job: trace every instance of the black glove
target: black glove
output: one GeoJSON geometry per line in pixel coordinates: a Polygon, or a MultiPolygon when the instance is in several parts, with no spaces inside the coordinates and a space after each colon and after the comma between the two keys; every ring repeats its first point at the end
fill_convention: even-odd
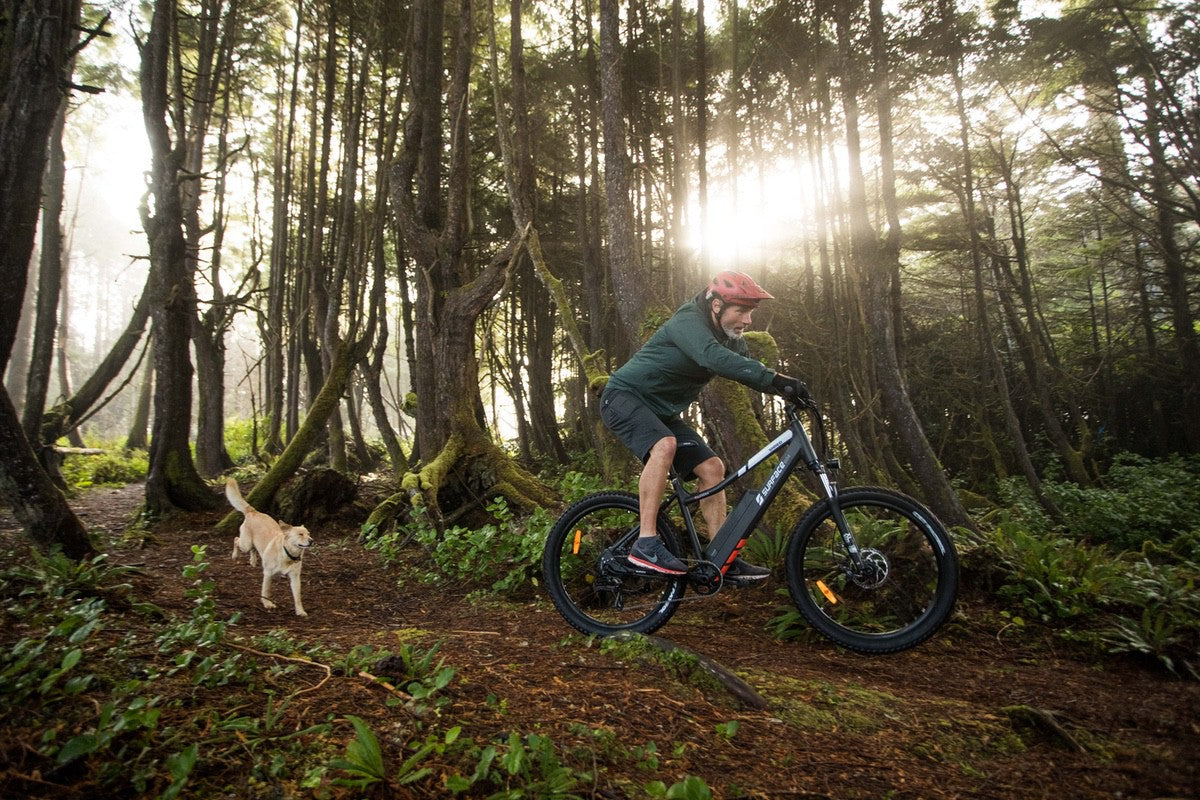
{"type": "Polygon", "coordinates": [[[788,376],[778,372],[772,379],[771,384],[773,388],[779,395],[805,402],[812,402],[812,397],[805,383],[799,379],[788,376]]]}

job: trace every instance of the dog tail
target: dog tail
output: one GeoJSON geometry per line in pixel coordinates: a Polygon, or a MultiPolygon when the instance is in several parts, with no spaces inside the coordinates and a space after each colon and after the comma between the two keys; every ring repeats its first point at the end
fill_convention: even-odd
{"type": "Polygon", "coordinates": [[[238,486],[234,478],[230,477],[226,481],[225,493],[228,501],[234,509],[243,513],[254,509],[245,501],[240,493],[238,486]]]}

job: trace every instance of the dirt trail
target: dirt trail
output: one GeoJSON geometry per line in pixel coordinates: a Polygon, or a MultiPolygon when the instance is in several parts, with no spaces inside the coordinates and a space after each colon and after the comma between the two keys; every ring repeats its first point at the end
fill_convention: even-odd
{"type": "MultiPolygon", "coordinates": [[[[207,544],[220,613],[244,612],[233,632],[249,637],[281,628],[297,639],[344,651],[361,644],[394,649],[403,641],[441,642],[440,654],[457,672],[442,719],[464,725],[464,734],[486,742],[513,731],[546,733],[561,749],[589,749],[614,761],[593,797],[619,797],[615,783],[638,787],[655,778],[670,784],[689,774],[701,776],[719,797],[944,798],[1178,798],[1199,796],[1200,686],[1126,660],[1090,661],[1054,638],[998,629],[985,607],[968,596],[945,631],[914,651],[875,659],[842,652],[821,640],[780,643],[769,636],[764,625],[786,601],[778,582],[688,603],[658,635],[710,658],[740,676],[772,704],[766,711],[747,709],[708,680],[692,680],[631,648],[613,653],[583,642],[540,595],[517,603],[467,600],[463,590],[403,581],[358,544],[354,527],[311,526],[319,546],[306,557],[303,589],[308,618],[292,616],[286,580],[275,583],[276,610],[267,613],[257,602],[260,574],[244,561],[230,562],[230,538],[213,532],[218,515],[193,515],[155,529],[155,542],[144,549],[118,551],[115,560],[144,566],[155,603],[184,615],[190,612],[182,572],[194,544],[207,544]]],[[[386,691],[352,675],[298,697],[291,713],[319,720],[331,711],[357,714],[384,728],[395,711],[385,706],[386,691]]],[[[137,487],[92,490],[73,503],[88,525],[116,532],[126,526],[141,496],[137,487]]]]}

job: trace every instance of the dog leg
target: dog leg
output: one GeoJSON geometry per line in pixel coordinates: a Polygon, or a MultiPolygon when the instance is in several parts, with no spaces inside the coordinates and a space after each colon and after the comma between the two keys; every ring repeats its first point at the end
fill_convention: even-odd
{"type": "Polygon", "coordinates": [[[290,585],[294,603],[295,613],[299,616],[308,616],[302,604],[301,597],[301,574],[299,570],[293,570],[289,575],[290,585]]]}
{"type": "Polygon", "coordinates": [[[264,570],[261,592],[261,601],[264,608],[270,610],[275,608],[276,606],[269,598],[270,585],[272,575],[264,570]]]}
{"type": "Polygon", "coordinates": [[[238,557],[240,548],[239,547],[239,542],[240,536],[234,538],[233,543],[233,549],[231,555],[231,559],[236,561],[238,557]]]}

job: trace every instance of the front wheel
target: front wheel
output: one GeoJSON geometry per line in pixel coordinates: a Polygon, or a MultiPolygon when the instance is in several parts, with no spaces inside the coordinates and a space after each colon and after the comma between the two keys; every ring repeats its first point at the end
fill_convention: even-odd
{"type": "Polygon", "coordinates": [[[958,559],[950,535],[932,513],[910,497],[882,487],[847,488],[836,499],[860,558],[852,557],[829,499],[815,503],[793,529],[786,560],[788,586],[794,604],[816,630],[843,647],[862,653],[881,654],[909,649],[930,637],[945,620],[954,606],[958,585],[958,559]]]}
{"type": "MultiPolygon", "coordinates": [[[[665,624],[675,612],[687,584],[682,577],[648,577],[639,573],[626,563],[625,556],[639,529],[639,500],[634,494],[613,491],[589,495],[570,506],[557,521],[548,535],[543,557],[543,575],[548,592],[557,609],[570,624],[586,634],[604,636],[626,631],[649,634],[665,624]]],[[[677,553],[675,530],[661,511],[657,520],[658,532],[670,550],[677,553]]]]}

